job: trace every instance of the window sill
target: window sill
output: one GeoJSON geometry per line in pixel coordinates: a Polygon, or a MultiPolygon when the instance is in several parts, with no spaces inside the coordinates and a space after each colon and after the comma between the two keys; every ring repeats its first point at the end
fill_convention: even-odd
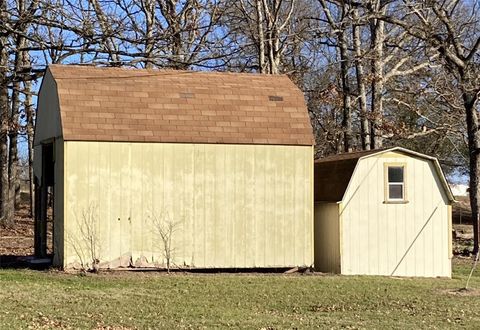
{"type": "Polygon", "coordinates": [[[383,204],[407,204],[410,202],[407,200],[386,200],[388,201],[384,201],[383,204]]]}

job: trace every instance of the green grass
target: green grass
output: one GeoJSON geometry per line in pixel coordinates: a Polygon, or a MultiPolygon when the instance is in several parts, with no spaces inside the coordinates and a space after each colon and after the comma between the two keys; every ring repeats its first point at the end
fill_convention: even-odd
{"type": "MultiPolygon", "coordinates": [[[[440,328],[454,327],[478,328],[480,321],[480,291],[472,291],[466,294],[448,292],[464,287],[470,264],[456,262],[453,279],[406,279],[358,276],[257,275],[209,274],[118,273],[81,276],[61,273],[23,270],[0,270],[0,329],[36,328],[108,328],[112,329],[133,328],[249,328],[253,329],[294,328],[440,328]]],[[[471,287],[480,289],[480,269],[471,282],[471,287]]]]}

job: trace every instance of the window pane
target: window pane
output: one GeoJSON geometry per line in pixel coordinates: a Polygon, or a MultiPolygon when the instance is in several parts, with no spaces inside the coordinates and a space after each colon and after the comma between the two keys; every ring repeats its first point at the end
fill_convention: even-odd
{"type": "Polygon", "coordinates": [[[389,199],[403,199],[403,185],[395,184],[389,184],[389,199]]]}
{"type": "Polygon", "coordinates": [[[404,181],[403,178],[403,167],[395,167],[391,166],[393,167],[388,167],[388,182],[396,182],[400,183],[404,181]]]}

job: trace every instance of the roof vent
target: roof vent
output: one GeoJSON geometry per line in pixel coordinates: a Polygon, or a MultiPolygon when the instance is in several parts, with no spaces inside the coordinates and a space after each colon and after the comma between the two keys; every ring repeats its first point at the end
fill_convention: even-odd
{"type": "Polygon", "coordinates": [[[192,93],[187,92],[183,92],[181,93],[180,94],[180,98],[194,98],[194,94],[192,93]]]}
{"type": "Polygon", "coordinates": [[[274,96],[270,95],[269,98],[270,101],[283,101],[283,97],[279,96],[274,96]]]}

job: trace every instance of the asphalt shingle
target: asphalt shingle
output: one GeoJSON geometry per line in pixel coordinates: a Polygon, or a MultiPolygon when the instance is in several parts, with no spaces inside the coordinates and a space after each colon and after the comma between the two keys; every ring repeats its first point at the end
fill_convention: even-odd
{"type": "Polygon", "coordinates": [[[238,73],[228,73],[110,68],[86,66],[50,65],[49,69],[57,85],[64,140],[104,141],[211,143],[266,144],[297,145],[314,145],[314,140],[310,121],[302,92],[284,75],[269,75],[238,73]]]}

